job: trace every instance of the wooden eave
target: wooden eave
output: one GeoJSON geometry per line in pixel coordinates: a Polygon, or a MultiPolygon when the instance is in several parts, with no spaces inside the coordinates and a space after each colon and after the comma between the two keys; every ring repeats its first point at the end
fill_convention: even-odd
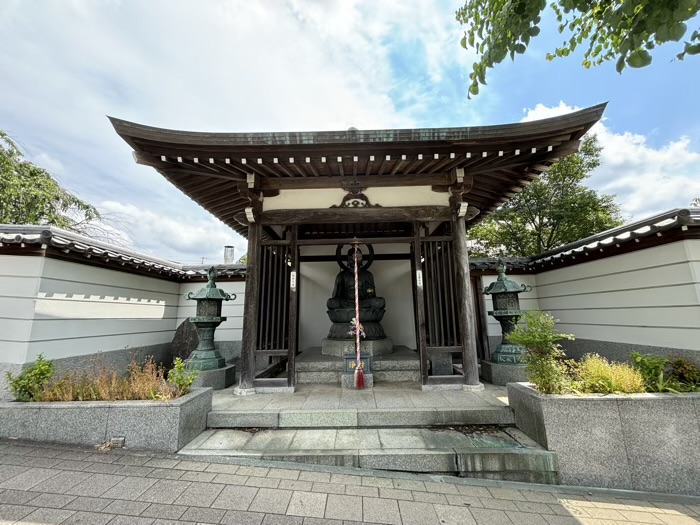
{"type": "Polygon", "coordinates": [[[136,162],[154,168],[185,194],[243,236],[248,230],[234,219],[249,205],[244,193],[248,174],[256,174],[262,191],[340,187],[354,183],[363,187],[394,186],[431,186],[439,192],[453,182],[454,170],[461,167],[473,181],[472,191],[463,195],[466,202],[482,211],[477,220],[492,212],[527,185],[559,158],[578,151],[581,137],[602,117],[606,103],[561,116],[537,121],[502,125],[456,128],[327,131],[323,132],[237,133],[190,132],[155,128],[109,117],[116,131],[133,149],[136,162]]]}

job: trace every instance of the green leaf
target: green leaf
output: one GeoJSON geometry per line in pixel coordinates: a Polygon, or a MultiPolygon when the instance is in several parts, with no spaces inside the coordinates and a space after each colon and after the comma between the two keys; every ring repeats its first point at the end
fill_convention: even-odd
{"type": "Polygon", "coordinates": [[[469,90],[469,94],[474,96],[478,95],[479,91],[479,87],[478,83],[474,83],[470,86],[469,90]]]}
{"type": "Polygon", "coordinates": [[[625,58],[624,56],[620,56],[616,64],[616,72],[620,74],[621,74],[626,65],[625,62],[625,58]]]}
{"type": "Polygon", "coordinates": [[[685,53],[689,55],[695,55],[700,54],[700,44],[694,44],[690,45],[686,45],[685,48],[685,53]]]}
{"type": "Polygon", "coordinates": [[[536,26],[534,26],[529,28],[528,33],[531,37],[534,37],[540,34],[540,28],[536,26]]]}
{"type": "Polygon", "coordinates": [[[687,30],[687,25],[684,23],[678,23],[673,25],[669,29],[669,38],[674,41],[678,41],[682,40],[682,39],[685,34],[687,30]]]}
{"type": "Polygon", "coordinates": [[[652,58],[649,52],[643,49],[638,49],[630,54],[626,61],[629,66],[633,68],[640,68],[648,66],[652,62],[652,58]]]}

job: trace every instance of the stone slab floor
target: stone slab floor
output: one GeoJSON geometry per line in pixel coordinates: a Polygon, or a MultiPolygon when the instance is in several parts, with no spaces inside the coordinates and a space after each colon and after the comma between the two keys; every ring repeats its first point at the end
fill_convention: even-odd
{"type": "Polygon", "coordinates": [[[216,391],[213,398],[213,411],[273,411],[295,409],[377,409],[442,408],[446,407],[470,408],[504,407],[508,405],[506,388],[485,383],[485,390],[480,392],[469,392],[458,390],[434,391],[422,391],[419,384],[410,382],[388,383],[378,382],[373,388],[364,390],[342,389],[339,385],[329,384],[298,384],[295,392],[290,394],[258,394],[251,396],[233,396],[233,388],[216,391]]]}
{"type": "Polygon", "coordinates": [[[103,452],[87,449],[0,441],[0,524],[168,525],[174,524],[271,525],[349,525],[363,523],[406,525],[623,525],[636,524],[683,525],[696,524],[700,514],[700,497],[657,495],[634,492],[522,484],[326,467],[275,464],[243,459],[202,458],[185,460],[175,455],[142,454],[125,450],[103,452]]]}

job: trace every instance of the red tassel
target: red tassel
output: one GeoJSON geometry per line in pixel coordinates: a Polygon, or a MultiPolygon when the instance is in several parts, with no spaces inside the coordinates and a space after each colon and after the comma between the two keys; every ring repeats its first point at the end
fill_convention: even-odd
{"type": "Polygon", "coordinates": [[[354,385],[356,389],[364,389],[365,385],[364,376],[362,368],[358,366],[355,371],[354,380],[354,385]]]}

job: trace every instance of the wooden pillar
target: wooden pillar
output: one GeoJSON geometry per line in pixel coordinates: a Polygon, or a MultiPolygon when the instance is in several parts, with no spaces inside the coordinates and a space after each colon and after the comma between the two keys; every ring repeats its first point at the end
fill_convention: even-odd
{"type": "Polygon", "coordinates": [[[416,324],[416,342],[419,355],[421,378],[421,384],[426,385],[428,381],[428,364],[427,355],[424,301],[424,276],[422,271],[421,252],[422,254],[420,224],[416,222],[414,226],[413,256],[412,263],[414,286],[415,293],[414,293],[416,324]]]}
{"type": "Polygon", "coordinates": [[[259,266],[261,233],[262,227],[259,221],[248,225],[248,246],[244,312],[241,355],[240,364],[240,379],[239,390],[245,391],[252,388],[255,377],[255,357],[254,353],[257,346],[259,299],[259,290],[260,270],[259,266]]]}
{"type": "Polygon", "coordinates": [[[294,387],[296,383],[295,372],[295,364],[298,345],[298,288],[300,279],[299,275],[300,263],[299,265],[298,229],[298,225],[292,225],[290,231],[290,248],[289,252],[292,259],[290,282],[289,301],[289,320],[288,343],[288,367],[287,369],[288,381],[287,387],[294,387]]]}
{"type": "Polygon", "coordinates": [[[465,217],[459,217],[452,221],[452,225],[456,280],[455,285],[459,308],[459,323],[463,357],[464,385],[479,386],[478,362],[472,292],[466,236],[465,217]]]}

